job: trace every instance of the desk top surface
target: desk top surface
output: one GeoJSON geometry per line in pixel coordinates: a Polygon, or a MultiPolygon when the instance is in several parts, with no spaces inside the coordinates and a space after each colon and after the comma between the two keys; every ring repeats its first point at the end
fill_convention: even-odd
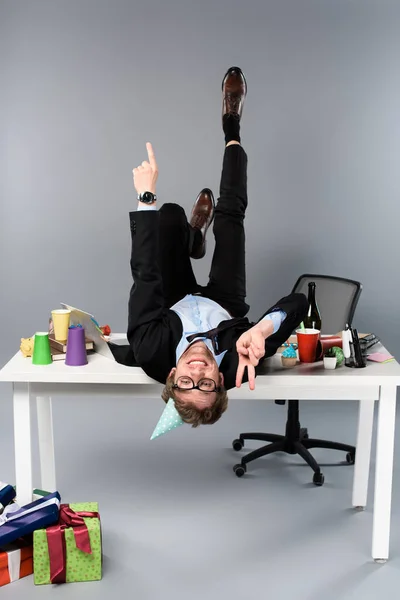
{"type": "MultiPolygon", "coordinates": [[[[24,358],[19,350],[14,356],[0,371],[0,382],[60,383],[69,384],[156,384],[154,380],[148,377],[140,367],[126,367],[99,354],[88,354],[88,364],[82,367],[69,367],[62,361],[56,361],[46,366],[34,366],[30,358],[24,358]]],[[[257,376],[257,382],[271,385],[322,386],[320,385],[339,386],[379,385],[383,382],[400,386],[400,365],[395,360],[387,363],[374,363],[367,360],[367,367],[360,369],[348,368],[344,366],[332,371],[324,369],[322,361],[311,364],[298,363],[296,367],[290,369],[282,368],[281,358],[279,354],[263,361],[262,373],[257,376]]],[[[372,351],[387,352],[381,344],[372,351]]]]}

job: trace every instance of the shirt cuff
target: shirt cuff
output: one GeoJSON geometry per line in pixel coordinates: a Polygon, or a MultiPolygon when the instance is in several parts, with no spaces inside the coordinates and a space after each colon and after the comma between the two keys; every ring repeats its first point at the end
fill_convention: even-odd
{"type": "Polygon", "coordinates": [[[262,320],[271,320],[273,323],[273,333],[276,333],[279,329],[282,323],[287,316],[287,315],[288,314],[281,310],[277,310],[264,316],[262,320]]]}
{"type": "Polygon", "coordinates": [[[152,205],[144,206],[143,207],[143,203],[138,203],[138,206],[137,211],[142,211],[151,210],[156,211],[157,209],[157,207],[152,205]]]}

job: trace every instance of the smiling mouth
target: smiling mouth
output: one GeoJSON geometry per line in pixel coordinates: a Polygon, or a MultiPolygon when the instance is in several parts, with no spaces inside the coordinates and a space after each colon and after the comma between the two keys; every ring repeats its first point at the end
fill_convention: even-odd
{"type": "Polygon", "coordinates": [[[212,361],[213,355],[203,341],[195,341],[186,349],[184,353],[186,360],[185,364],[189,365],[193,363],[195,365],[206,367],[210,367],[210,361],[212,361]]]}
{"type": "Polygon", "coordinates": [[[189,365],[200,365],[206,367],[208,366],[207,361],[206,363],[203,359],[195,358],[196,359],[192,359],[186,363],[189,365]]]}

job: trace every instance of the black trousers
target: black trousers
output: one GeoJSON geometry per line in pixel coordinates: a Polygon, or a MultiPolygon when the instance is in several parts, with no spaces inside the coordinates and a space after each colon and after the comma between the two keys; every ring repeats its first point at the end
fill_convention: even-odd
{"type": "Polygon", "coordinates": [[[204,286],[197,284],[189,255],[189,244],[192,233],[183,208],[173,203],[165,203],[160,210],[160,219],[159,246],[160,250],[159,263],[163,280],[164,296],[169,308],[187,294],[199,294],[215,301],[228,311],[234,317],[244,317],[250,308],[246,302],[245,244],[244,219],[247,206],[247,156],[242,146],[234,144],[225,149],[220,186],[220,194],[216,205],[213,229],[215,244],[208,284],[204,286]]]}
{"type": "MultiPolygon", "coordinates": [[[[194,275],[189,254],[190,240],[192,233],[183,208],[175,203],[164,203],[160,209],[159,236],[159,264],[162,276],[164,297],[168,308],[188,294],[199,294],[215,301],[228,311],[233,317],[244,317],[250,308],[246,301],[245,239],[244,221],[247,204],[247,156],[241,145],[232,145],[225,149],[220,186],[220,194],[216,205],[213,231],[215,238],[215,247],[207,286],[199,286],[194,275]]],[[[276,306],[282,306],[288,315],[278,331],[267,339],[265,345],[265,357],[273,355],[282,343],[286,341],[292,332],[305,317],[309,305],[304,294],[291,294],[283,298],[265,312],[263,316],[276,306]]],[[[129,365],[136,364],[130,347],[110,344],[111,349],[117,361],[129,365]]]]}

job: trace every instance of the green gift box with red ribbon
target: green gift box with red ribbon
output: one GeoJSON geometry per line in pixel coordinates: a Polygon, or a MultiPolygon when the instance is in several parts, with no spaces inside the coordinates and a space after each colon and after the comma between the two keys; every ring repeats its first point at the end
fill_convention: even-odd
{"type": "Polygon", "coordinates": [[[34,531],[33,561],[34,565],[34,583],[38,585],[56,583],[93,581],[102,579],[102,549],[100,517],[98,511],[98,502],[82,503],[61,504],[59,521],[56,525],[34,531]]]}

